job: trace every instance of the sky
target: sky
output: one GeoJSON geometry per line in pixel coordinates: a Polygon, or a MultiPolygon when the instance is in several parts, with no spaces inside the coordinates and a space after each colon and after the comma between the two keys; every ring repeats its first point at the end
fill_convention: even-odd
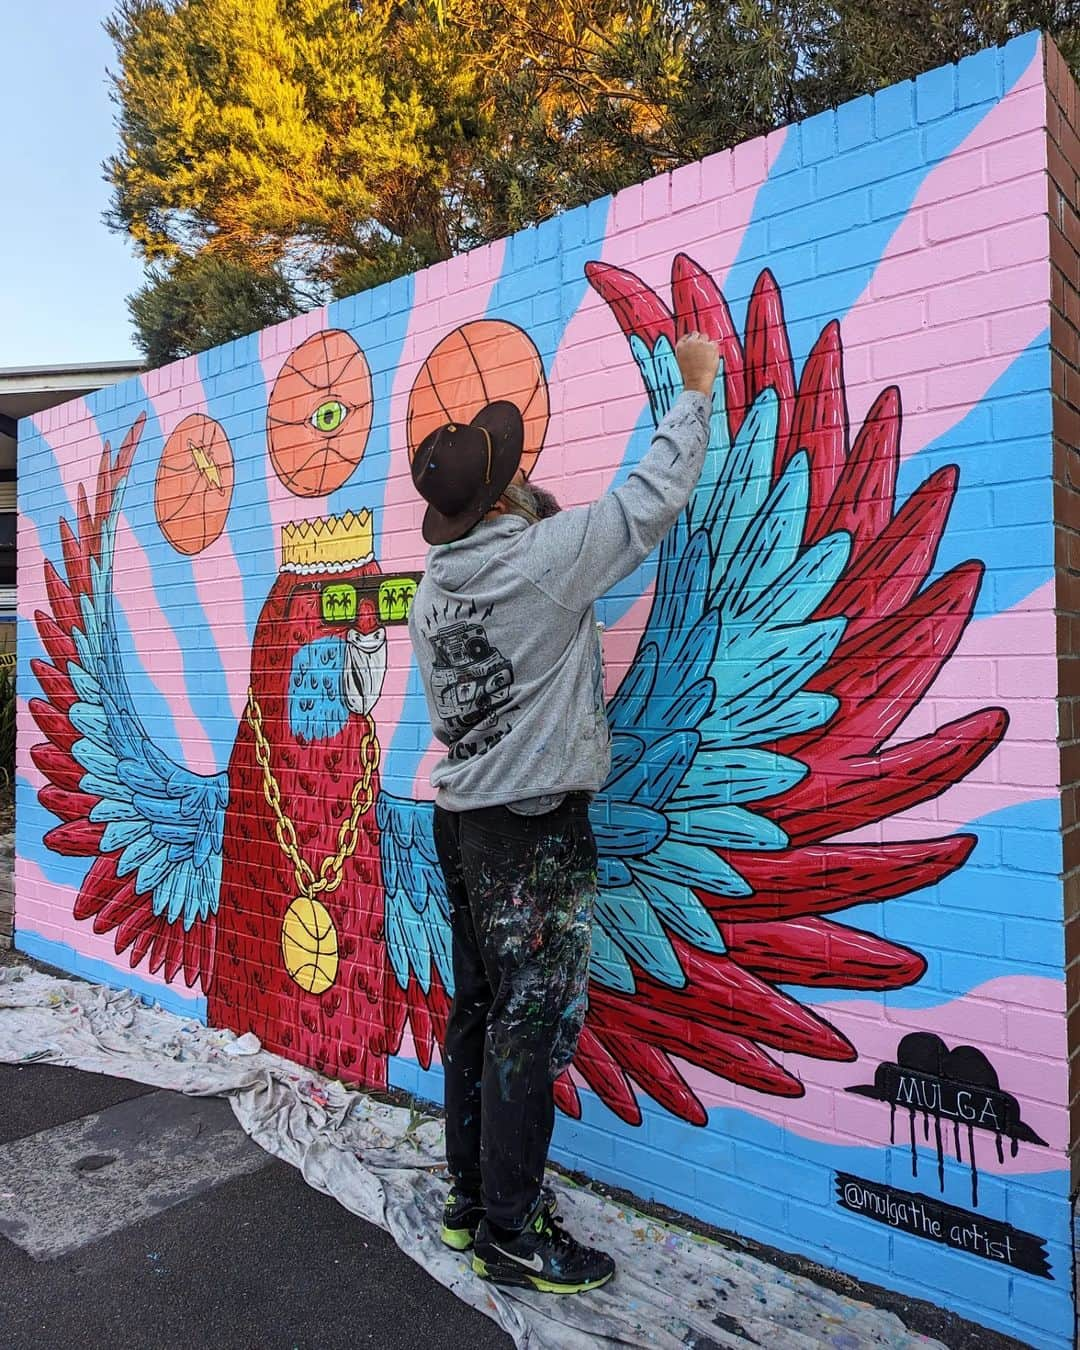
{"type": "Polygon", "coordinates": [[[136,356],[125,299],[141,282],[142,270],[126,237],[109,232],[101,218],[109,199],[100,164],[115,148],[114,108],[108,97],[106,70],[115,63],[114,51],[100,24],[113,8],[112,0],[0,0],[0,50],[5,58],[0,97],[0,367],[121,360],[136,356]]]}

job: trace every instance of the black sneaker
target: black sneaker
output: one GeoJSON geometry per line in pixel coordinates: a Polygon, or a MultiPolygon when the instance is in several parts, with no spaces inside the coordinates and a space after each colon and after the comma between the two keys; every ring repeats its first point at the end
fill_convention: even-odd
{"type": "MultiPolygon", "coordinates": [[[[461,1191],[452,1185],[445,1203],[440,1238],[445,1245],[457,1251],[467,1251],[472,1247],[479,1224],[485,1213],[481,1197],[461,1191]]],[[[541,1206],[554,1217],[557,1212],[557,1198],[552,1190],[545,1186],[541,1192],[541,1206]]]]}
{"type": "Polygon", "coordinates": [[[566,1232],[556,1216],[546,1208],[542,1197],[525,1228],[511,1240],[494,1237],[485,1218],[480,1224],[476,1234],[472,1266],[474,1274],[498,1284],[531,1287],[543,1293],[569,1294],[584,1292],[605,1285],[615,1273],[614,1261],[606,1253],[585,1247],[566,1232]]]}
{"type": "Polygon", "coordinates": [[[473,1244],[476,1232],[485,1211],[480,1197],[460,1191],[453,1184],[445,1202],[440,1237],[445,1245],[457,1251],[467,1251],[473,1244]]]}

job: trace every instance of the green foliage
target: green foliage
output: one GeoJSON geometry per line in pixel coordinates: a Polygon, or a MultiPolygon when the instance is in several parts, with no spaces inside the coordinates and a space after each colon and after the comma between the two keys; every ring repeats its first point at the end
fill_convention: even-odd
{"type": "Polygon", "coordinates": [[[9,789],[13,786],[15,778],[16,741],[16,684],[14,672],[8,669],[0,670],[0,788],[9,789]]]}
{"type": "Polygon", "coordinates": [[[109,223],[132,237],[151,269],[148,285],[131,301],[141,345],[153,362],[246,332],[317,300],[377,284],[653,175],[1037,27],[1052,32],[1074,69],[1080,62],[1080,0],[733,0],[204,0],[120,0],[107,28],[117,47],[118,150],[105,166],[113,191],[109,223]]]}
{"type": "Polygon", "coordinates": [[[291,317],[301,311],[294,290],[276,267],[264,270],[208,252],[189,257],[184,255],[151,269],[146,284],[128,300],[137,343],[151,366],[161,365],[291,317]]]}

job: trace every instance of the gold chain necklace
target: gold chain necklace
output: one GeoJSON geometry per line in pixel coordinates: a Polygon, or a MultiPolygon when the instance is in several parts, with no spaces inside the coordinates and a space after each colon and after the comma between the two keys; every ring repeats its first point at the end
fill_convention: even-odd
{"type": "Polygon", "coordinates": [[[253,690],[249,688],[246,717],[254,736],[256,761],[262,772],[264,796],[275,817],[275,832],[280,848],[292,864],[299,894],[289,905],[282,923],[282,951],[287,971],[296,983],[309,992],[321,994],[335,982],[338,966],[337,933],[328,911],[317,896],[334,892],[342,884],[345,862],[354,855],[359,843],[359,822],[374,804],[373,778],[380,761],[380,746],[370,718],[365,719],[367,724],[360,747],[361,773],[351,793],[351,813],[339,830],[337,852],[323,859],[318,876],[300,853],[295,828],[282,806],[280,788],[270,764],[270,748],[263,729],[261,709],[253,690]]]}

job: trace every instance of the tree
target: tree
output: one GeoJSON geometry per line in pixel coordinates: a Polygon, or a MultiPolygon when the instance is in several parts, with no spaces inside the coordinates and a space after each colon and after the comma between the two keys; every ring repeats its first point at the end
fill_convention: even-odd
{"type": "Polygon", "coordinates": [[[146,284],[128,300],[135,327],[136,342],[152,366],[160,365],[294,316],[301,310],[293,289],[277,268],[259,271],[249,265],[210,252],[191,256],[181,255],[172,261],[152,267],[146,284]]]}
{"type": "Polygon", "coordinates": [[[1038,26],[1050,30],[1074,65],[1080,64],[1080,0],[579,0],[120,0],[108,27],[120,59],[113,81],[121,145],[105,167],[114,192],[108,223],[130,235],[152,269],[146,286],[133,301],[142,341],[164,351],[254,328],[267,311],[345,294],[411,271],[628,185],[1038,26]],[[197,322],[198,304],[221,303],[213,319],[197,322]]]}

